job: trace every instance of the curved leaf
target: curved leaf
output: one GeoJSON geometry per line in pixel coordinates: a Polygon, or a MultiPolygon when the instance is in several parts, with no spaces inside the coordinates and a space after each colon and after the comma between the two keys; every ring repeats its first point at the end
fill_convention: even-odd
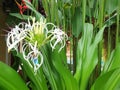
{"type": "Polygon", "coordinates": [[[65,86],[65,90],[79,90],[77,81],[75,79],[72,74],[69,70],[67,66],[66,67],[65,59],[66,61],[65,51],[63,50],[60,52],[58,52],[59,48],[58,51],[56,48],[51,54],[51,58],[54,66],[56,70],[57,70],[61,77],[64,82],[65,86]]]}
{"type": "Polygon", "coordinates": [[[120,54],[119,56],[120,52],[120,43],[113,52],[112,52],[110,57],[108,61],[107,59],[107,63],[106,61],[103,72],[107,72],[116,68],[120,68],[120,54]]]}
{"type": "Polygon", "coordinates": [[[13,50],[12,54],[14,55],[15,59],[20,60],[20,61],[23,65],[22,66],[23,71],[25,71],[25,73],[29,78],[32,84],[33,84],[32,89],[33,90],[48,90],[47,87],[46,81],[43,73],[42,68],[40,68],[36,74],[35,74],[34,70],[23,57],[24,56],[20,53],[18,53],[16,54],[13,50]]]}
{"type": "Polygon", "coordinates": [[[100,76],[96,81],[93,88],[91,89],[94,90],[120,90],[120,68],[118,68],[113,70],[112,70],[100,76]]]}
{"type": "Polygon", "coordinates": [[[92,72],[95,68],[96,64],[97,66],[98,58],[98,52],[97,47],[99,43],[102,39],[105,26],[100,30],[99,31],[96,35],[94,41],[93,38],[94,38],[93,35],[93,28],[92,24],[86,23],[85,26],[83,35],[78,43],[77,52],[77,65],[76,72],[74,76],[79,84],[80,90],[86,90],[86,89],[88,82],[90,76],[92,72]]]}
{"type": "Polygon", "coordinates": [[[19,90],[17,89],[22,90],[29,90],[25,83],[18,74],[17,72],[7,65],[1,62],[0,63],[0,72],[1,70],[0,77],[0,90],[19,90]]]}

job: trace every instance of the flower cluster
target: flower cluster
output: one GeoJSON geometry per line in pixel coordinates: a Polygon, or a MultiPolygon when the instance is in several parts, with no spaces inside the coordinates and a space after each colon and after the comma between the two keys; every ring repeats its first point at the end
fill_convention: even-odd
{"type": "Polygon", "coordinates": [[[38,72],[37,71],[41,66],[43,62],[43,56],[40,50],[41,46],[47,43],[48,42],[50,42],[50,45],[53,51],[59,43],[60,46],[59,51],[60,52],[65,45],[66,41],[68,38],[66,34],[59,28],[57,27],[52,23],[46,23],[46,21],[42,18],[41,17],[40,21],[35,21],[35,18],[32,18],[32,22],[31,24],[29,19],[27,23],[25,23],[25,22],[15,26],[16,27],[12,29],[8,34],[7,41],[8,51],[9,51],[13,49],[15,49],[18,53],[19,51],[19,47],[21,47],[22,51],[21,49],[24,58],[28,63],[29,64],[32,69],[33,67],[34,72],[38,72]],[[20,42],[22,42],[22,46],[20,46],[20,42]],[[52,28],[49,28],[50,27],[52,28]]]}

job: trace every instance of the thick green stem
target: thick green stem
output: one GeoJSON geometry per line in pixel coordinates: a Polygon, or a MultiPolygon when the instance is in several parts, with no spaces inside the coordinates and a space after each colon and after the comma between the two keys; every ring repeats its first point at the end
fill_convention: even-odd
{"type": "Polygon", "coordinates": [[[119,33],[119,22],[120,16],[119,18],[120,10],[120,0],[118,0],[118,4],[117,11],[117,23],[116,36],[116,43],[115,43],[117,47],[118,43],[119,39],[118,41],[119,33]]]}
{"type": "MultiPolygon", "coordinates": [[[[100,6],[99,13],[99,30],[103,27],[104,13],[104,0],[100,0],[99,3],[99,8],[100,6]]],[[[97,70],[98,76],[99,76],[101,72],[101,63],[102,57],[101,59],[102,55],[102,41],[101,41],[98,46],[98,67],[97,65],[98,72],[97,70]]]]}
{"type": "Polygon", "coordinates": [[[76,71],[76,57],[77,45],[78,44],[77,41],[76,37],[73,36],[73,44],[74,48],[73,49],[73,75],[76,71]]]}
{"type": "Polygon", "coordinates": [[[82,30],[84,30],[85,19],[86,13],[86,0],[82,0],[82,30]]]}
{"type": "MultiPolygon", "coordinates": [[[[110,55],[111,49],[111,37],[110,32],[111,34],[110,27],[110,20],[111,19],[109,19],[109,23],[108,32],[108,43],[106,44],[108,44],[107,57],[107,59],[110,55]]],[[[110,8],[110,3],[109,5],[109,10],[110,8]]],[[[110,13],[109,12],[109,17],[110,18],[110,13]]]]}

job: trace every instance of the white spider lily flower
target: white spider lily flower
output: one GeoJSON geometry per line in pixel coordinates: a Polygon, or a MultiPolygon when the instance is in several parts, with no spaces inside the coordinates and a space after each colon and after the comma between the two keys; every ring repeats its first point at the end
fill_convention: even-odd
{"type": "Polygon", "coordinates": [[[34,46],[30,43],[28,43],[24,44],[22,50],[24,59],[27,61],[31,68],[33,68],[35,73],[36,73],[39,68],[40,68],[43,63],[43,56],[41,52],[37,49],[37,41],[36,41],[34,46]],[[38,58],[39,59],[40,56],[40,62],[39,62],[38,58]],[[28,52],[28,53],[27,54],[27,52],[28,52]]]}
{"type": "Polygon", "coordinates": [[[50,44],[52,48],[53,51],[58,43],[59,45],[60,43],[60,47],[58,52],[59,52],[63,49],[61,48],[64,48],[66,41],[67,39],[68,41],[68,37],[67,34],[64,33],[61,29],[57,28],[53,29],[55,30],[50,30],[48,33],[48,35],[51,35],[50,44]]]}
{"type": "Polygon", "coordinates": [[[22,27],[24,26],[23,25],[25,24],[21,23],[18,25],[14,27],[16,28],[14,28],[8,33],[7,42],[8,52],[13,48],[17,50],[19,45],[19,42],[25,38],[27,34],[27,29],[22,27]]]}
{"type": "Polygon", "coordinates": [[[68,38],[67,33],[66,35],[63,31],[58,28],[52,23],[46,23],[46,20],[43,20],[43,18],[40,19],[40,21],[35,21],[35,18],[32,18],[32,22],[30,22],[29,18],[27,23],[19,23],[21,24],[14,26],[16,27],[12,29],[8,34],[7,41],[8,51],[9,51],[13,48],[17,50],[18,52],[18,47],[21,46],[23,56],[26,61],[27,61],[31,68],[33,68],[34,72],[36,73],[43,63],[43,57],[42,53],[38,50],[38,48],[40,49],[42,45],[46,44],[49,40],[50,41],[50,45],[52,48],[53,51],[58,43],[59,45],[60,43],[60,47],[58,51],[58,52],[62,50],[62,48],[64,48],[66,41],[68,38]],[[23,41],[23,42],[21,45],[20,42],[22,39],[23,41]]]}
{"type": "Polygon", "coordinates": [[[48,30],[46,27],[46,20],[43,20],[43,18],[40,18],[40,21],[37,21],[34,25],[33,29],[35,34],[46,34],[44,33],[49,31],[48,30]]]}
{"type": "Polygon", "coordinates": [[[35,21],[35,18],[32,18],[32,29],[28,32],[27,39],[29,42],[33,43],[37,41],[38,42],[39,42],[37,47],[39,47],[39,48],[43,45],[45,44],[48,39],[47,40],[47,35],[48,29],[46,25],[46,20],[42,18],[40,18],[40,21],[35,21]]]}

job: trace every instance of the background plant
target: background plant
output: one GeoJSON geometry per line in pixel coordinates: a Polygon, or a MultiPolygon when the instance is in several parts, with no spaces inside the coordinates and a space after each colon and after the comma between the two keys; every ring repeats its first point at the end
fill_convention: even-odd
{"type": "MultiPolygon", "coordinates": [[[[73,54],[73,68],[68,69],[66,53],[65,47],[62,51],[58,53],[57,50],[52,51],[49,45],[47,45],[43,46],[41,50],[44,58],[45,58],[44,63],[42,67],[39,71],[39,75],[35,78],[33,72],[30,70],[29,65],[27,65],[21,54],[17,54],[13,53],[14,55],[18,60],[19,57],[20,62],[25,63],[25,65],[22,67],[25,72],[25,74],[32,82],[29,84],[31,88],[35,90],[39,90],[38,88],[44,89],[61,90],[94,90],[98,89],[103,90],[115,90],[119,89],[119,73],[120,75],[119,66],[119,17],[120,9],[119,0],[114,1],[114,0],[81,0],[46,0],[42,0],[42,5],[44,9],[45,15],[47,22],[51,22],[58,26],[59,27],[68,34],[69,38],[70,46],[70,54],[74,53],[73,54]],[[105,63],[104,64],[103,70],[101,70],[101,62],[105,63]],[[38,77],[41,81],[36,81],[37,79],[38,77]],[[43,81],[45,83],[40,83],[43,81]],[[73,74],[70,72],[73,71],[73,74]]],[[[35,16],[38,21],[40,17],[44,17],[37,11],[38,4],[38,0],[32,0],[32,4],[26,0],[25,0],[26,4],[31,11],[32,11],[29,15],[35,16]]],[[[29,17],[30,16],[24,15],[16,16],[21,19],[25,19],[29,17]]],[[[13,13],[15,14],[10,14],[15,16],[17,14],[13,13]]],[[[58,44],[57,48],[61,47],[58,44]]]]}

